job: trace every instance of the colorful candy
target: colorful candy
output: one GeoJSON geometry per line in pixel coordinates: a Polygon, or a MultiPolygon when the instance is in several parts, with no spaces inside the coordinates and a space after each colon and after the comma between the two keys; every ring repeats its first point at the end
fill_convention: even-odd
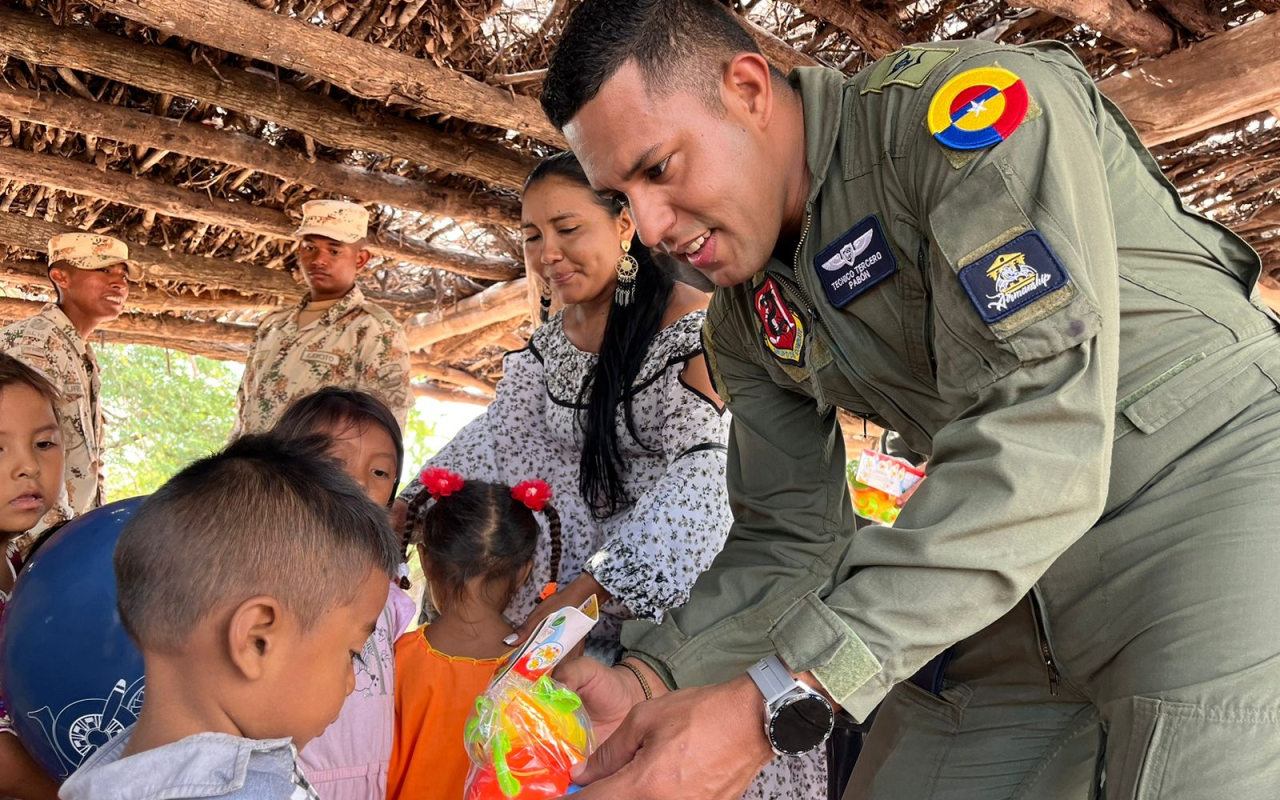
{"type": "Polygon", "coordinates": [[[872,450],[864,450],[860,457],[849,461],[846,472],[851,492],[855,513],[864,518],[886,525],[893,525],[900,513],[899,498],[923,478],[924,473],[907,462],[872,450]]]}

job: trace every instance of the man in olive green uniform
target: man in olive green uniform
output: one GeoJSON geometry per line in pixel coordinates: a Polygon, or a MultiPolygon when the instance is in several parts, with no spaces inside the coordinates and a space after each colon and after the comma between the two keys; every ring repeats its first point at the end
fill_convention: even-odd
{"type": "Polygon", "coordinates": [[[906,48],[849,79],[834,70],[801,69],[784,81],[711,0],[652,0],[624,4],[587,0],[571,20],[548,73],[542,101],[601,191],[626,195],[643,240],[681,256],[718,284],[704,335],[714,381],[734,416],[728,476],[736,523],[722,555],[663,623],[624,629],[630,659],[611,671],[580,663],[565,668],[605,734],[622,724],[581,776],[584,798],[731,797],[772,754],[758,720],[766,705],[743,671],[775,653],[794,676],[859,721],[881,706],[847,798],[1084,798],[1105,778],[1106,798],[1275,798],[1280,781],[1280,537],[1274,525],[1280,463],[1280,331],[1252,289],[1261,268],[1257,255],[1226,228],[1187,211],[1135,133],[1066,48],[1053,43],[1017,48],[965,41],[906,48]],[[875,419],[929,459],[929,475],[892,528],[868,526],[855,535],[835,406],[875,419]],[[954,655],[935,692],[906,680],[947,647],[954,655]]]}

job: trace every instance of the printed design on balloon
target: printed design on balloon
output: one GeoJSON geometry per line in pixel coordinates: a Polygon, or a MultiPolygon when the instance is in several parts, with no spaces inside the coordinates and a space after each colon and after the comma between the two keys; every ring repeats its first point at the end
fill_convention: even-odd
{"type": "Polygon", "coordinates": [[[139,678],[130,683],[121,677],[105,697],[83,698],[67,705],[55,713],[47,706],[28,712],[27,716],[38,723],[48,743],[52,746],[65,770],[59,777],[64,779],[81,766],[97,749],[135,723],[141,711],[144,695],[144,678],[139,678]]]}

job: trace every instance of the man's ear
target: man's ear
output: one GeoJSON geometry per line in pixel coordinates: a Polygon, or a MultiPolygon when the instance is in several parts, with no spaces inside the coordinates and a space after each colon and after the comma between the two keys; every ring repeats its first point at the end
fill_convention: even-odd
{"type": "Polygon", "coordinates": [[[767,61],[763,56],[753,53],[740,53],[729,62],[723,73],[721,89],[722,100],[728,110],[737,115],[750,118],[754,126],[761,129],[766,128],[772,116],[774,97],[773,77],[767,61]]]}
{"type": "Polygon", "coordinates": [[[52,283],[59,292],[67,290],[70,286],[71,278],[69,268],[60,262],[50,266],[48,274],[52,283]]]}
{"type": "Polygon", "coordinates": [[[247,599],[233,611],[227,633],[228,658],[247,681],[259,680],[266,672],[269,659],[274,659],[282,645],[284,618],[282,605],[274,597],[263,595],[247,599]]]}
{"type": "Polygon", "coordinates": [[[372,257],[370,251],[362,245],[357,257],[357,272],[364,270],[372,257]]]}

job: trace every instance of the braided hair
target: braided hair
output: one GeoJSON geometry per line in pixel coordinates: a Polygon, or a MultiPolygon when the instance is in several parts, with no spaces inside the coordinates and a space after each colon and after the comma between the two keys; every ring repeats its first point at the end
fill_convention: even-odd
{"type": "MultiPolygon", "coordinates": [[[[480,577],[487,582],[507,581],[505,606],[519,589],[522,570],[534,560],[539,532],[533,509],[514,496],[512,487],[484,481],[458,481],[451,490],[437,497],[425,487],[409,500],[405,530],[406,543],[421,547],[429,580],[441,595],[455,600],[461,596],[470,581],[480,577]]],[[[562,556],[561,519],[555,508],[549,502],[541,508],[547,518],[550,543],[550,593],[554,593],[562,556]]]]}

